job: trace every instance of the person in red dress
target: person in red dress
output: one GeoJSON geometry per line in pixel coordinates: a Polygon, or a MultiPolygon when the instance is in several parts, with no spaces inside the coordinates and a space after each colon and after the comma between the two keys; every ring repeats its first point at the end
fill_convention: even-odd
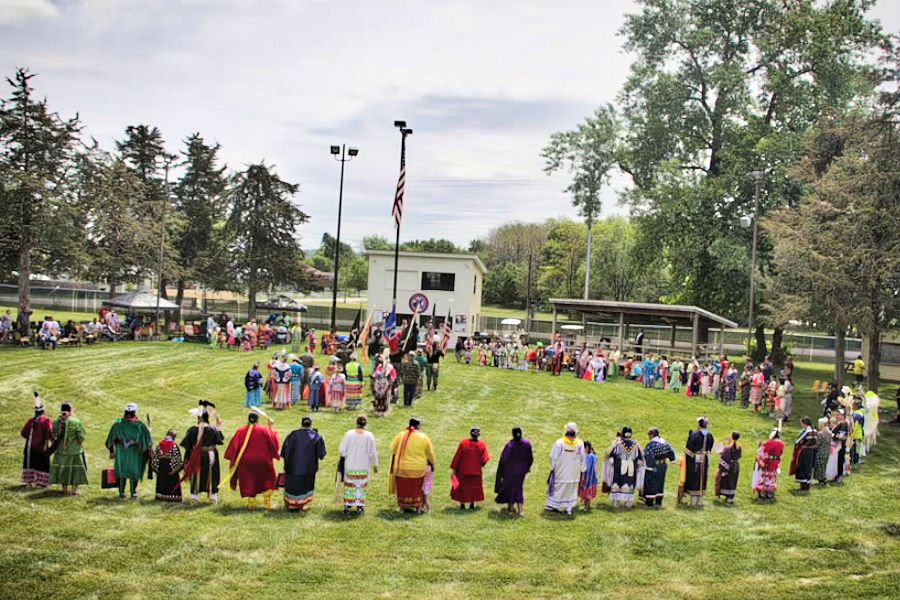
{"type": "Polygon", "coordinates": [[[488,450],[484,442],[479,440],[480,428],[475,427],[470,430],[470,439],[464,440],[460,442],[450,466],[453,473],[451,491],[451,498],[460,503],[460,508],[464,510],[467,503],[470,509],[475,509],[475,503],[484,501],[484,495],[482,477],[482,470],[490,458],[488,450]]]}
{"type": "Polygon", "coordinates": [[[776,428],[772,432],[768,440],[760,446],[757,454],[752,483],[753,491],[757,492],[759,500],[770,500],[774,499],[777,486],[777,477],[782,456],[784,452],[784,443],[780,438],[780,430],[776,428]]]}
{"type": "Polygon", "coordinates": [[[27,421],[21,431],[21,435],[26,441],[25,445],[22,475],[22,483],[29,487],[47,487],[49,483],[50,461],[50,447],[52,439],[52,432],[53,422],[44,414],[45,410],[40,397],[36,391],[34,403],[35,408],[34,417],[27,421]]]}
{"type": "Polygon", "coordinates": [[[256,507],[256,495],[263,494],[264,508],[272,508],[271,493],[276,487],[277,479],[273,461],[279,459],[280,442],[273,426],[275,422],[255,407],[248,417],[248,425],[238,429],[229,444],[225,453],[225,459],[231,461],[231,469],[228,478],[232,489],[240,487],[241,497],[248,498],[248,508],[252,509],[256,507]],[[268,428],[264,428],[259,425],[259,418],[262,414],[268,419],[268,428]]]}

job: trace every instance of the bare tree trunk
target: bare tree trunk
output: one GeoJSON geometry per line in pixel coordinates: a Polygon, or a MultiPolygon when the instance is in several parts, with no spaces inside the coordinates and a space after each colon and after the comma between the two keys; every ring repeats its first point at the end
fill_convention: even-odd
{"type": "Polygon", "coordinates": [[[592,250],[592,223],[589,218],[587,224],[586,258],[584,291],[583,300],[589,300],[590,283],[592,250]]]}
{"type": "Polygon", "coordinates": [[[844,365],[846,347],[845,334],[845,328],[843,324],[838,322],[835,327],[835,352],[834,367],[835,369],[834,380],[840,388],[843,384],[845,374],[844,365]]]}
{"type": "Polygon", "coordinates": [[[782,351],[784,328],[782,327],[775,327],[773,331],[772,341],[770,353],[778,366],[783,366],[786,357],[782,351]]]}
{"type": "Polygon", "coordinates": [[[760,324],[756,326],[754,334],[756,343],[756,349],[753,358],[755,364],[760,364],[765,358],[768,353],[764,326],[760,324]]]}
{"type": "Polygon", "coordinates": [[[32,236],[30,231],[25,230],[22,235],[22,242],[19,253],[18,268],[19,272],[18,289],[18,303],[20,311],[30,311],[30,281],[32,262],[31,264],[32,236]]]}
{"type": "Polygon", "coordinates": [[[867,343],[868,347],[867,368],[867,388],[877,393],[880,381],[881,340],[881,327],[874,322],[868,334],[867,343]]]}
{"type": "Polygon", "coordinates": [[[256,306],[257,284],[257,273],[255,268],[251,268],[248,279],[248,320],[252,320],[256,318],[256,306]]]}

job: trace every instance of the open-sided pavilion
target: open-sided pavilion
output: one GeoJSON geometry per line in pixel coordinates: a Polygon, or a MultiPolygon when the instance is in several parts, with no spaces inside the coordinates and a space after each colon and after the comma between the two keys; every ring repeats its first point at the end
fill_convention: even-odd
{"type": "MultiPolygon", "coordinates": [[[[699,307],[693,306],[596,300],[567,299],[551,298],[553,317],[553,331],[557,330],[557,312],[580,313],[583,321],[590,318],[618,325],[617,330],[617,338],[618,348],[625,353],[635,348],[629,332],[630,326],[639,325],[671,326],[671,338],[669,346],[648,348],[656,352],[669,349],[672,353],[690,351],[692,356],[710,355],[714,350],[721,353],[721,348],[709,348],[709,330],[717,328],[724,334],[724,329],[739,327],[736,323],[699,307]],[[677,327],[691,328],[690,344],[679,347],[676,338],[677,327]]],[[[722,334],[719,339],[725,339],[722,334]]]]}

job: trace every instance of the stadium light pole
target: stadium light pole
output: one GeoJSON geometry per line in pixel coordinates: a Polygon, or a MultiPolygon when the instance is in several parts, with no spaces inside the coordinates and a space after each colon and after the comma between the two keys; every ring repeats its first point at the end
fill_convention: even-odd
{"type": "MultiPolygon", "coordinates": [[[[396,313],[397,295],[397,289],[399,258],[400,228],[400,219],[396,219],[396,232],[394,262],[394,269],[392,295],[394,312],[396,313]]],[[[407,136],[412,134],[413,130],[407,127],[406,121],[402,120],[396,120],[393,125],[398,128],[401,134],[401,173],[403,173],[405,168],[405,141],[407,136]]]]}
{"type": "Polygon", "coordinates": [[[330,151],[335,160],[341,163],[337,225],[334,255],[334,270],[332,290],[332,302],[330,320],[330,328],[333,333],[336,329],[336,310],[338,287],[341,224],[342,216],[342,199],[345,163],[350,161],[358,155],[358,149],[352,147],[348,149],[344,143],[340,146],[334,145],[330,146],[330,151]]]}
{"type": "Polygon", "coordinates": [[[759,203],[759,192],[760,180],[763,174],[762,171],[756,170],[748,174],[754,181],[754,208],[752,218],[752,224],[746,222],[748,217],[741,218],[741,224],[745,226],[752,226],[752,239],[751,262],[750,280],[748,326],[748,337],[747,350],[749,356],[751,349],[751,345],[753,337],[754,317],[755,291],[755,275],[757,263],[758,229],[759,203]]]}

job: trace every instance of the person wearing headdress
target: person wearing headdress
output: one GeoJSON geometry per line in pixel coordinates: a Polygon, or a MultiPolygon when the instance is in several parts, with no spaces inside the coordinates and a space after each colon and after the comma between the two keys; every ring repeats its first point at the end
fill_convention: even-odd
{"type": "Polygon", "coordinates": [[[190,480],[191,502],[199,502],[199,493],[206,493],[209,499],[217,504],[220,479],[220,460],[217,446],[224,444],[224,436],[221,430],[221,421],[214,404],[206,401],[200,401],[198,408],[189,411],[197,420],[197,424],[188,429],[181,443],[185,451],[185,467],[180,481],[190,480]],[[213,419],[215,424],[210,423],[213,419]]]}
{"type": "Polygon", "coordinates": [[[54,423],[52,434],[55,448],[51,465],[49,481],[51,485],[61,484],[64,495],[68,493],[71,485],[71,495],[78,495],[78,485],[88,484],[86,460],[83,449],[83,443],[85,439],[85,430],[81,420],[74,416],[74,406],[70,403],[62,403],[61,408],[61,413],[54,423]]]}
{"type": "Polygon", "coordinates": [[[606,456],[606,460],[612,467],[610,478],[607,482],[613,507],[618,507],[623,505],[630,509],[633,505],[635,489],[643,488],[643,481],[639,481],[639,472],[644,466],[644,460],[642,450],[638,442],[633,439],[633,433],[631,427],[623,427],[606,456]]]}
{"type": "Polygon", "coordinates": [[[658,428],[654,427],[648,430],[649,441],[643,451],[643,457],[645,462],[643,487],[640,495],[647,507],[662,507],[665,492],[665,483],[667,472],[667,461],[672,462],[676,460],[675,452],[669,443],[661,437],[658,428]]]}
{"type": "Polygon", "coordinates": [[[166,435],[153,450],[150,457],[150,464],[153,471],[156,475],[156,490],[155,497],[157,501],[180,503],[182,499],[181,486],[179,474],[184,465],[180,449],[176,441],[177,433],[173,430],[169,430],[166,435]]]}
{"type": "Polygon", "coordinates": [[[264,508],[272,508],[271,496],[277,482],[277,476],[272,462],[279,459],[280,442],[274,427],[274,421],[258,408],[253,408],[248,416],[248,424],[238,429],[228,444],[224,456],[231,464],[229,474],[227,479],[233,489],[240,487],[241,498],[247,498],[249,509],[256,508],[256,496],[262,493],[264,508]],[[267,429],[259,426],[259,416],[266,416],[268,423],[267,429]]]}
{"type": "Polygon", "coordinates": [[[495,502],[499,504],[506,504],[509,512],[524,516],[524,481],[533,464],[533,451],[529,440],[524,438],[521,427],[513,427],[512,432],[512,439],[504,446],[498,465],[494,490],[496,494],[495,502]]]}
{"type": "Polygon", "coordinates": [[[436,457],[431,439],[421,431],[421,421],[417,418],[411,418],[407,428],[396,435],[390,445],[391,459],[388,486],[388,494],[396,495],[399,508],[404,511],[422,512],[425,501],[424,487],[426,475],[429,470],[433,472],[436,462],[436,457]]]}
{"type": "Polygon", "coordinates": [[[281,353],[273,367],[273,372],[275,389],[275,393],[273,397],[273,409],[278,410],[287,409],[291,407],[291,388],[292,374],[291,367],[286,363],[287,354],[281,353]]]}
{"type": "Polygon", "coordinates": [[[340,462],[342,478],[342,498],[344,514],[355,509],[358,514],[362,514],[366,506],[369,481],[373,473],[378,473],[378,458],[376,442],[374,435],[366,429],[368,418],[364,415],[359,415],[356,420],[356,428],[346,432],[339,446],[340,462]]]}
{"type": "Polygon", "coordinates": [[[29,487],[45,487],[49,486],[50,459],[51,455],[49,451],[52,440],[53,421],[45,415],[45,409],[39,395],[35,391],[34,404],[34,416],[27,421],[20,432],[25,441],[23,466],[21,478],[22,483],[29,487]]]}
{"type": "Polygon", "coordinates": [[[795,476],[796,481],[800,484],[801,490],[806,491],[810,489],[810,485],[813,475],[818,448],[818,438],[812,427],[812,420],[805,416],[800,420],[803,428],[795,442],[793,452],[790,469],[790,474],[795,476]]]}
{"type": "Polygon", "coordinates": [[[262,384],[263,378],[259,370],[259,363],[257,360],[245,376],[245,388],[246,390],[245,403],[246,408],[262,406],[262,384]]]}
{"type": "Polygon", "coordinates": [[[761,500],[769,500],[774,499],[777,488],[777,478],[784,449],[784,443],[780,438],[780,431],[776,428],[772,432],[767,441],[760,445],[757,453],[752,482],[752,488],[761,500]]]}
{"type": "Polygon", "coordinates": [[[299,357],[292,353],[289,357],[290,361],[289,367],[291,371],[291,405],[296,406],[300,401],[302,390],[302,384],[304,373],[304,367],[299,357]]]}
{"type": "Polygon", "coordinates": [[[556,512],[563,510],[570,516],[578,500],[578,488],[581,476],[585,469],[585,453],[584,444],[577,437],[578,433],[577,424],[570,422],[566,426],[564,435],[554,443],[550,455],[550,473],[548,479],[548,489],[545,509],[549,512],[556,512]]]}
{"type": "Polygon", "coordinates": [[[698,420],[698,430],[689,432],[685,448],[685,455],[683,460],[684,482],[683,490],[691,497],[690,506],[702,506],[702,499],[706,492],[709,467],[709,456],[714,444],[714,437],[708,429],[708,419],[701,416],[698,420]]]}
{"type": "Polygon", "coordinates": [[[716,486],[716,496],[724,498],[727,504],[733,504],[735,498],[740,472],[740,460],[742,456],[742,447],[739,442],[740,436],[740,432],[733,432],[727,440],[724,448],[721,453],[715,482],[716,486]]]}
{"type": "Polygon", "coordinates": [[[346,386],[346,407],[350,410],[358,410],[362,403],[364,375],[363,366],[358,362],[356,353],[351,353],[350,359],[345,368],[346,386]]]}
{"type": "Polygon", "coordinates": [[[137,485],[143,478],[145,466],[153,445],[149,430],[145,424],[137,418],[138,405],[130,402],[125,408],[123,417],[116,420],[110,429],[105,444],[111,459],[114,459],[114,469],[118,484],[119,498],[124,498],[126,480],[130,481],[130,498],[137,498],[137,485]]]}
{"type": "Polygon", "coordinates": [[[475,502],[484,502],[484,494],[482,476],[484,467],[490,458],[487,447],[483,441],[479,440],[480,434],[480,427],[473,427],[470,431],[470,437],[460,442],[450,465],[452,473],[451,498],[460,504],[460,508],[464,510],[467,503],[470,509],[475,509],[475,502]]]}
{"type": "Polygon", "coordinates": [[[281,455],[284,460],[285,476],[285,483],[283,499],[287,511],[308,510],[314,499],[315,491],[315,481],[320,461],[326,457],[326,449],[324,440],[319,434],[317,430],[312,428],[312,419],[305,415],[301,420],[301,428],[291,432],[285,440],[281,450],[281,455]]]}

